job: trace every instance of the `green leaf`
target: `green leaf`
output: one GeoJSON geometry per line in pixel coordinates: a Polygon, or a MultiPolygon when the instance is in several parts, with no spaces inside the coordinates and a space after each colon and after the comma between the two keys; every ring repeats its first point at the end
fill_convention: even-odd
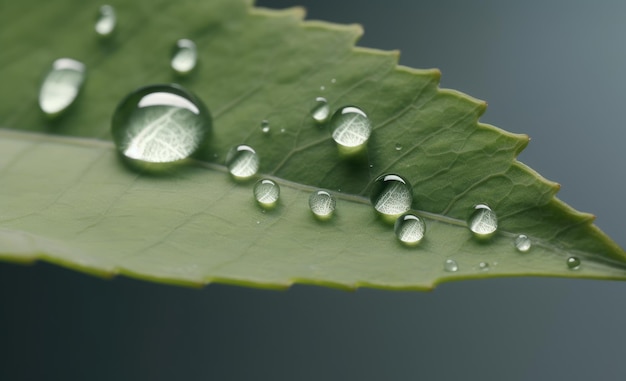
{"type": "Polygon", "coordinates": [[[297,282],[352,288],[362,286],[389,288],[426,289],[444,280],[517,275],[541,275],[624,279],[626,253],[592,224],[593,216],[575,211],[553,197],[559,188],[514,159],[529,140],[477,122],[486,105],[459,92],[438,89],[439,72],[397,67],[398,54],[352,47],[361,33],[360,27],[301,21],[304,13],[298,8],[282,11],[255,9],[244,1],[154,1],[116,2],[119,27],[111,39],[99,40],[92,31],[97,2],[69,0],[43,4],[35,0],[8,3],[0,16],[1,81],[12,92],[0,101],[0,125],[21,131],[0,130],[0,182],[0,258],[16,261],[42,259],[105,276],[119,273],[145,279],[182,284],[229,283],[281,288],[297,282]],[[169,176],[154,177],[130,171],[120,163],[110,140],[110,118],[117,103],[129,92],[145,84],[179,82],[204,100],[214,116],[214,131],[210,144],[192,161],[169,176]],[[394,239],[392,228],[378,219],[366,198],[373,178],[386,171],[401,174],[413,184],[414,206],[427,220],[427,236],[417,248],[405,248],[394,239]],[[367,112],[375,128],[363,160],[342,160],[326,126],[318,127],[308,113],[316,96],[325,96],[333,108],[354,103],[367,112]],[[49,121],[36,109],[37,91],[43,72],[58,57],[70,57],[86,63],[88,78],[76,103],[62,117],[49,121]],[[281,182],[280,207],[265,213],[255,205],[250,184],[234,183],[220,164],[229,148],[242,142],[253,146],[261,156],[261,172],[281,182]],[[488,243],[474,240],[464,223],[474,204],[486,201],[499,215],[500,230],[488,243]],[[199,66],[189,77],[177,77],[168,66],[173,42],[182,37],[193,38],[199,49],[199,66]],[[337,215],[329,222],[313,220],[307,204],[310,192],[317,187],[330,189],[338,195],[337,215]],[[519,232],[530,236],[534,245],[528,254],[515,251],[512,240],[519,232]],[[565,260],[572,254],[584,260],[579,270],[568,270],[565,260]],[[445,259],[454,259],[460,266],[458,272],[444,272],[445,259]],[[269,120],[272,130],[269,137],[261,133],[260,121],[269,120]],[[29,23],[17,16],[28,14],[29,23]]]}

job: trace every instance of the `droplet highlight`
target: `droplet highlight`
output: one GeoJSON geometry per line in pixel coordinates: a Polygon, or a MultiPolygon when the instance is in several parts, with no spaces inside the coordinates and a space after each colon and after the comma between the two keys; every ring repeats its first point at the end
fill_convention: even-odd
{"type": "Polygon", "coordinates": [[[516,248],[519,252],[528,252],[530,249],[532,245],[531,241],[529,237],[523,234],[519,234],[516,238],[515,237],[514,244],[516,248]]]}
{"type": "Polygon", "coordinates": [[[474,210],[468,221],[468,226],[477,238],[485,239],[490,237],[497,231],[498,223],[496,214],[487,204],[479,204],[474,207],[474,210]]]}
{"type": "Polygon", "coordinates": [[[395,146],[395,150],[397,151],[401,151],[403,148],[402,144],[398,143],[396,143],[395,146]]]}
{"type": "Polygon", "coordinates": [[[315,217],[321,220],[326,220],[331,218],[334,213],[336,206],[336,202],[335,198],[332,194],[327,191],[323,190],[317,190],[310,195],[309,200],[309,206],[311,211],[315,217]]]}
{"type": "Polygon", "coordinates": [[[411,246],[417,245],[424,238],[425,232],[425,223],[423,219],[416,215],[411,213],[407,213],[397,218],[394,227],[394,231],[396,236],[399,241],[406,245],[411,246]]]}
{"type": "Polygon", "coordinates": [[[268,120],[262,120],[261,125],[261,132],[266,135],[269,134],[271,129],[270,124],[268,120]]]}
{"type": "Polygon", "coordinates": [[[112,135],[118,149],[124,157],[146,163],[172,163],[189,157],[205,142],[209,135],[212,123],[210,114],[206,107],[201,100],[183,88],[177,85],[151,85],[136,90],[125,97],[116,108],[112,121],[112,135]]]}
{"type": "Polygon", "coordinates": [[[330,107],[327,101],[324,97],[317,97],[315,101],[315,105],[311,108],[311,115],[314,120],[318,123],[323,123],[327,121],[329,117],[330,113],[330,107]]]}
{"type": "Polygon", "coordinates": [[[566,262],[567,263],[567,267],[572,270],[577,270],[579,269],[581,264],[581,260],[577,257],[573,256],[571,257],[569,257],[566,262]]]}
{"type": "Polygon", "coordinates": [[[280,188],[278,184],[272,180],[268,179],[260,179],[255,185],[253,189],[254,196],[258,204],[262,207],[266,209],[270,209],[274,208],[277,204],[279,199],[280,193],[280,188]]]}
{"type": "Polygon", "coordinates": [[[102,5],[98,10],[96,21],[94,27],[95,31],[99,36],[104,37],[108,37],[114,32],[117,22],[115,9],[109,5],[102,5]]]}
{"type": "Polygon", "coordinates": [[[411,207],[413,199],[411,186],[407,180],[400,176],[395,174],[385,174],[380,176],[373,182],[370,198],[372,204],[377,212],[389,221],[393,221],[397,217],[408,211],[411,207]]]}
{"type": "Polygon", "coordinates": [[[452,259],[447,259],[444,263],[444,270],[448,272],[454,272],[458,271],[459,267],[456,261],[452,259]]]}
{"type": "Polygon", "coordinates": [[[244,180],[248,179],[256,174],[259,168],[260,162],[259,156],[253,148],[247,145],[242,144],[230,149],[226,157],[226,165],[231,175],[238,180],[244,180]]]}
{"type": "Polygon", "coordinates": [[[81,89],[86,77],[86,67],[82,62],[69,58],[61,58],[54,61],[42,83],[39,94],[39,105],[41,110],[50,117],[54,117],[60,114],[68,108],[76,99],[81,89]]]}
{"type": "Polygon", "coordinates": [[[170,64],[173,70],[180,75],[185,75],[191,72],[196,67],[198,56],[196,44],[192,40],[186,39],[179,39],[176,43],[174,47],[170,64]]]}
{"type": "Polygon", "coordinates": [[[370,120],[364,111],[357,107],[353,106],[347,106],[341,108],[334,113],[330,121],[330,125],[332,130],[332,137],[342,152],[350,154],[351,153],[360,151],[368,142],[372,129],[370,120]]]}

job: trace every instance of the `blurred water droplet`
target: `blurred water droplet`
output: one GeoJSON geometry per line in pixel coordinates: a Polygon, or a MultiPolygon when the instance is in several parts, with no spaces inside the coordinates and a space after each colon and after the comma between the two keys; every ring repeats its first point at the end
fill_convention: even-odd
{"type": "Polygon", "coordinates": [[[42,111],[51,118],[59,115],[69,107],[75,100],[85,80],[86,74],[86,69],[84,64],[76,60],[69,58],[61,58],[54,61],[42,83],[39,94],[39,104],[42,111]]]}
{"type": "Polygon", "coordinates": [[[174,47],[170,64],[173,70],[180,75],[185,75],[192,71],[196,66],[198,57],[196,44],[192,40],[186,39],[179,39],[176,43],[174,47]]]}
{"type": "Polygon", "coordinates": [[[572,270],[577,270],[579,269],[581,264],[581,260],[578,257],[572,256],[568,258],[566,263],[567,263],[568,268],[572,270]]]}
{"type": "Polygon", "coordinates": [[[98,10],[96,21],[94,28],[97,34],[103,37],[107,37],[111,35],[114,31],[117,23],[115,10],[112,6],[108,5],[102,5],[98,10]]]}
{"type": "Polygon", "coordinates": [[[444,263],[444,270],[448,272],[454,272],[458,271],[459,268],[457,263],[455,260],[451,259],[447,259],[444,263]]]}
{"type": "Polygon", "coordinates": [[[270,124],[268,120],[263,120],[261,123],[261,130],[263,134],[269,134],[270,130],[270,124]]]}
{"type": "Polygon", "coordinates": [[[395,146],[395,150],[397,151],[401,151],[403,147],[400,143],[396,143],[395,146]]]}
{"type": "Polygon", "coordinates": [[[322,97],[316,97],[315,104],[311,110],[311,114],[314,120],[318,123],[323,123],[327,121],[330,113],[330,107],[326,99],[322,97]]]}
{"type": "Polygon", "coordinates": [[[488,262],[480,262],[479,265],[479,269],[482,271],[488,271],[490,266],[488,262]]]}
{"type": "Polygon", "coordinates": [[[248,179],[256,174],[259,168],[260,162],[259,158],[255,150],[251,147],[247,145],[238,145],[238,146],[231,148],[228,153],[226,159],[226,166],[233,177],[238,180],[244,180],[248,179]]]}

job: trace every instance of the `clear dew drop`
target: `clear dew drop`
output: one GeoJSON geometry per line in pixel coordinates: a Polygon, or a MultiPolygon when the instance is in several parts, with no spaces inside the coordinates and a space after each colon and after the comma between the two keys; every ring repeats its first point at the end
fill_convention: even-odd
{"type": "Polygon", "coordinates": [[[330,114],[330,107],[327,101],[324,97],[318,97],[315,99],[315,103],[311,110],[311,115],[317,123],[323,123],[327,121],[330,114]]]}
{"type": "Polygon", "coordinates": [[[323,190],[317,190],[310,195],[309,200],[309,206],[311,211],[315,217],[321,220],[326,220],[332,217],[336,207],[336,202],[335,198],[332,194],[327,191],[323,190]]]}
{"type": "Polygon", "coordinates": [[[398,240],[404,244],[410,246],[417,245],[423,238],[425,234],[425,223],[423,219],[411,213],[407,213],[397,218],[394,227],[394,231],[398,240]]]}
{"type": "Polygon", "coordinates": [[[332,137],[342,151],[346,153],[358,152],[367,144],[372,130],[371,122],[365,112],[359,108],[354,106],[347,106],[339,109],[334,113],[330,121],[330,125],[332,132],[332,137]]]}
{"type": "Polygon", "coordinates": [[[61,58],[54,61],[42,83],[39,94],[39,105],[42,111],[50,117],[58,116],[73,103],[78,95],[86,76],[86,67],[82,62],[69,58],[61,58]]]}
{"type": "Polygon", "coordinates": [[[247,145],[239,145],[230,149],[226,157],[226,165],[231,175],[238,180],[244,180],[248,179],[256,174],[259,168],[260,162],[258,155],[254,149],[247,145]]]}
{"type": "Polygon", "coordinates": [[[577,257],[574,256],[570,257],[569,257],[566,262],[569,269],[573,270],[577,270],[579,269],[581,264],[581,260],[577,257]]]}
{"type": "Polygon", "coordinates": [[[176,43],[174,47],[170,64],[173,70],[180,75],[185,75],[192,71],[196,66],[198,57],[196,44],[192,40],[186,39],[179,39],[176,43]]]}
{"type": "Polygon", "coordinates": [[[384,217],[391,220],[406,212],[410,209],[413,200],[411,187],[408,181],[396,174],[385,174],[378,177],[373,183],[370,199],[374,209],[384,217]]]}
{"type": "Polygon", "coordinates": [[[254,196],[259,205],[264,208],[269,209],[274,208],[277,204],[279,199],[280,193],[280,188],[278,184],[272,180],[268,179],[260,179],[254,186],[253,190],[254,196]]]}
{"type": "Polygon", "coordinates": [[[531,241],[529,237],[523,234],[519,234],[515,239],[514,242],[516,249],[520,252],[527,252],[530,250],[531,246],[531,241]]]}
{"type": "Polygon", "coordinates": [[[396,151],[400,151],[404,148],[403,147],[400,143],[396,143],[395,145],[395,149],[396,151]]]}
{"type": "Polygon", "coordinates": [[[210,114],[203,102],[183,88],[177,85],[151,85],[136,90],[125,97],[116,108],[112,121],[112,135],[118,149],[124,157],[146,163],[171,163],[190,157],[206,140],[211,130],[212,123],[210,114]]]}
{"type": "Polygon", "coordinates": [[[94,28],[96,32],[99,36],[105,37],[109,36],[114,32],[117,22],[115,10],[112,6],[108,5],[102,5],[98,10],[96,21],[94,28]]]}
{"type": "Polygon", "coordinates": [[[496,232],[498,224],[496,213],[487,205],[482,203],[475,206],[473,212],[468,221],[468,226],[477,238],[489,238],[496,232]]]}
{"type": "Polygon", "coordinates": [[[457,263],[455,260],[451,259],[447,259],[444,263],[444,270],[448,272],[454,272],[458,271],[459,268],[457,263]]]}
{"type": "Polygon", "coordinates": [[[270,124],[268,120],[262,120],[261,125],[261,132],[266,135],[270,133],[270,128],[271,130],[270,124]]]}

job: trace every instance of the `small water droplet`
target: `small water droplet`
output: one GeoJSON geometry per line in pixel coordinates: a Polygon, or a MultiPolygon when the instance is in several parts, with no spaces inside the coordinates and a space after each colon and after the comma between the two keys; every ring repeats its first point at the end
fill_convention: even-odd
{"type": "Polygon", "coordinates": [[[231,148],[228,153],[226,159],[226,166],[228,167],[229,171],[234,178],[238,180],[244,180],[248,179],[256,174],[259,168],[260,162],[258,155],[254,149],[247,145],[238,145],[238,146],[231,148]]]}
{"type": "Polygon", "coordinates": [[[173,70],[180,75],[185,75],[192,71],[196,66],[198,57],[196,44],[192,40],[186,39],[179,39],[176,43],[174,47],[170,64],[173,70]]]}
{"type": "Polygon", "coordinates": [[[310,195],[309,200],[309,206],[311,210],[315,217],[319,219],[324,220],[331,218],[333,214],[336,207],[336,201],[334,196],[328,192],[324,190],[317,190],[310,195]]]}
{"type": "Polygon", "coordinates": [[[203,102],[183,88],[177,85],[150,85],[136,90],[125,97],[117,107],[112,119],[112,135],[118,149],[124,157],[146,163],[170,163],[188,158],[206,141],[211,129],[211,117],[203,102]]]}
{"type": "Polygon", "coordinates": [[[274,208],[277,204],[280,194],[280,189],[278,184],[272,180],[268,179],[260,179],[255,185],[253,189],[254,196],[257,202],[263,207],[267,209],[274,208]]]}
{"type": "Polygon", "coordinates": [[[517,250],[521,252],[526,252],[530,250],[531,246],[531,241],[529,237],[523,234],[519,234],[515,239],[514,243],[517,250]]]}
{"type": "Polygon", "coordinates": [[[391,174],[385,174],[378,177],[373,183],[370,198],[372,204],[377,212],[379,213],[390,222],[400,215],[406,212],[410,209],[413,200],[411,187],[408,181],[399,175],[391,174]]]}
{"type": "Polygon", "coordinates": [[[579,269],[581,264],[581,260],[577,257],[573,256],[568,258],[566,263],[567,263],[568,268],[572,270],[577,270],[579,269]]]}
{"type": "Polygon", "coordinates": [[[102,5],[98,10],[96,21],[94,28],[97,34],[103,37],[107,37],[111,35],[114,31],[116,26],[116,15],[115,10],[112,6],[108,5],[102,5]]]}
{"type": "Polygon", "coordinates": [[[324,97],[316,97],[315,104],[311,110],[311,114],[314,120],[318,123],[323,123],[327,121],[330,113],[330,109],[329,105],[327,101],[324,97]]]}
{"type": "Polygon", "coordinates": [[[498,224],[496,213],[487,205],[482,203],[475,206],[473,212],[468,221],[468,226],[477,238],[489,238],[496,232],[498,224]]]}
{"type": "Polygon", "coordinates": [[[39,104],[42,111],[50,117],[58,116],[73,103],[79,92],[85,79],[86,69],[84,64],[76,60],[69,58],[61,58],[54,61],[41,86],[39,94],[39,104]]]}
{"type": "Polygon", "coordinates": [[[457,263],[455,260],[451,259],[447,259],[444,263],[444,270],[448,272],[454,272],[458,271],[459,268],[457,263]]]}
{"type": "Polygon", "coordinates": [[[286,131],[286,129],[285,128],[281,128],[280,131],[280,133],[285,133],[286,131]]]}
{"type": "Polygon", "coordinates": [[[490,266],[488,262],[480,262],[479,265],[479,269],[482,271],[488,271],[490,266]]]}
{"type": "Polygon", "coordinates": [[[407,245],[416,245],[423,239],[425,232],[425,222],[420,217],[411,213],[407,213],[397,218],[394,227],[394,231],[398,240],[407,245]]]}
{"type": "Polygon", "coordinates": [[[400,143],[396,143],[395,146],[395,150],[397,151],[401,151],[403,147],[400,143]]]}
{"type": "Polygon", "coordinates": [[[263,134],[269,134],[270,130],[270,124],[268,120],[262,120],[261,125],[261,130],[263,134]]]}
{"type": "Polygon", "coordinates": [[[352,153],[360,151],[368,142],[372,128],[371,123],[365,112],[357,107],[351,106],[347,106],[339,109],[334,113],[330,121],[330,125],[332,130],[332,138],[345,153],[352,153]]]}
{"type": "Polygon", "coordinates": [[[320,86],[320,90],[323,91],[325,90],[325,86],[321,85],[323,86],[320,86]]]}
{"type": "Polygon", "coordinates": [[[335,84],[336,83],[336,79],[334,78],[332,78],[331,81],[331,83],[335,84]]]}

